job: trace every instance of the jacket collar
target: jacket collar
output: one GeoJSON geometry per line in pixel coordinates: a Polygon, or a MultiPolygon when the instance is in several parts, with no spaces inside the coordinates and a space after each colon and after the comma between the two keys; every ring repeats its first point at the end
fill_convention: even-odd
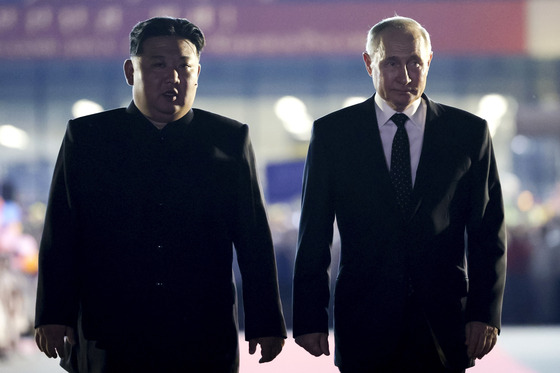
{"type": "MultiPolygon", "coordinates": [[[[192,107],[190,111],[181,118],[173,122],[168,123],[167,126],[172,125],[187,125],[193,121],[194,117],[194,112],[192,107]]],[[[141,117],[145,120],[151,123],[147,117],[143,114],[142,113],[135,104],[132,100],[126,110],[127,113],[136,116],[141,117]]]]}

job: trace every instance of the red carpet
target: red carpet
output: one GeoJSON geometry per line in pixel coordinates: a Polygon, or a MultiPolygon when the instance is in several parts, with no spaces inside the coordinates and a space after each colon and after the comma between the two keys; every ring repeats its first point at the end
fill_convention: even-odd
{"type": "MultiPolygon", "coordinates": [[[[248,344],[244,340],[240,339],[241,357],[240,373],[338,373],[338,369],[334,365],[334,359],[332,354],[334,343],[331,336],[330,342],[331,352],[331,356],[314,357],[295,344],[293,338],[288,339],[281,354],[272,362],[264,364],[259,364],[260,352],[258,351],[253,355],[248,355],[248,344]]],[[[469,373],[494,373],[498,372],[517,373],[535,373],[537,372],[526,367],[507,354],[497,346],[491,353],[481,360],[477,361],[476,366],[466,371],[469,373]]]]}

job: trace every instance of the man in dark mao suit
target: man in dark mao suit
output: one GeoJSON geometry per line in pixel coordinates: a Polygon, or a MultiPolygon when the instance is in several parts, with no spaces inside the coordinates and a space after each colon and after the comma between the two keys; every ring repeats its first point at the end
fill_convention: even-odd
{"type": "Polygon", "coordinates": [[[245,313],[245,333],[251,354],[261,345],[261,362],[271,361],[281,351],[286,333],[279,297],[275,259],[270,232],[257,178],[255,162],[247,125],[203,110],[192,109],[200,71],[199,57],[204,44],[204,36],[197,27],[185,19],[153,18],[135,25],[131,33],[130,58],[124,64],[125,79],[132,86],[133,100],[129,106],[69,121],[54,173],[40,254],[36,320],[36,340],[39,347],[48,357],[63,356],[66,369],[81,372],[135,372],[237,372],[239,366],[236,292],[232,274],[233,247],[235,247],[242,276],[245,313]]]}
{"type": "Polygon", "coordinates": [[[314,356],[329,355],[328,338],[329,269],[334,218],[338,224],[341,240],[341,255],[334,300],[335,361],[341,372],[462,372],[488,353],[495,345],[500,327],[505,274],[505,236],[503,202],[490,134],[484,120],[464,111],[433,102],[423,93],[432,56],[430,38],[425,29],[413,19],[397,16],[383,21],[371,28],[363,58],[377,93],[365,102],[331,113],[315,122],[305,169],[301,221],[294,279],[294,335],[297,343],[314,356]],[[395,112],[404,114],[409,183],[411,192],[403,197],[392,184],[392,143],[397,131],[395,112]],[[397,203],[397,196],[405,203],[397,203]]]}

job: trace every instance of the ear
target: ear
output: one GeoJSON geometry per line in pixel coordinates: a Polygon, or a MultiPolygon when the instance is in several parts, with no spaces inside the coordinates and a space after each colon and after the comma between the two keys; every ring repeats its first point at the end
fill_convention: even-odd
{"type": "Polygon", "coordinates": [[[372,75],[372,68],[371,66],[372,62],[371,57],[367,52],[363,52],[363,58],[365,65],[367,71],[370,76],[372,75]]]}
{"type": "Polygon", "coordinates": [[[133,86],[134,84],[134,68],[133,63],[131,59],[127,59],[124,63],[124,64],[123,68],[126,80],[128,85],[133,86]]]}
{"type": "Polygon", "coordinates": [[[434,51],[430,52],[430,54],[428,62],[428,67],[430,66],[433,56],[433,52],[434,51]]]}
{"type": "Polygon", "coordinates": [[[202,65],[198,64],[198,67],[196,75],[196,83],[195,81],[194,86],[198,86],[198,79],[200,75],[201,70],[201,66],[202,65]]]}

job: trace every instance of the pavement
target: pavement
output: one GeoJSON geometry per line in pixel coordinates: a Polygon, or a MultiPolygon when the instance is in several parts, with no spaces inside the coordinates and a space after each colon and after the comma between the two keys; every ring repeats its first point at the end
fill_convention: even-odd
{"type": "MultiPolygon", "coordinates": [[[[487,357],[477,362],[476,366],[466,371],[470,373],[560,373],[560,326],[519,327],[505,326],[499,338],[497,346],[487,357]]],[[[339,373],[334,365],[332,356],[313,357],[296,345],[292,338],[288,339],[282,353],[273,361],[262,365],[258,363],[259,355],[248,355],[248,346],[240,333],[241,359],[240,373],[339,373]]],[[[31,339],[24,339],[17,352],[13,353],[8,359],[0,360],[0,373],[64,373],[55,359],[49,359],[39,352],[31,339]]],[[[332,351],[333,342],[332,333],[330,342],[332,351]]]]}

